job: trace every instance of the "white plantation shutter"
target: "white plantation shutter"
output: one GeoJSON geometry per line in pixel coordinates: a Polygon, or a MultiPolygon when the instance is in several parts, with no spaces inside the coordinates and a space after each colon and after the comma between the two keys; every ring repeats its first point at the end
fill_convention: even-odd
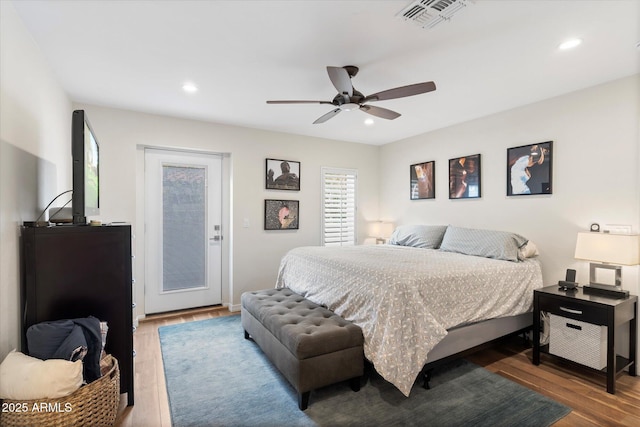
{"type": "Polygon", "coordinates": [[[322,168],[322,204],[323,208],[322,227],[323,246],[339,246],[354,245],[356,241],[356,199],[357,171],[349,169],[322,168]]]}

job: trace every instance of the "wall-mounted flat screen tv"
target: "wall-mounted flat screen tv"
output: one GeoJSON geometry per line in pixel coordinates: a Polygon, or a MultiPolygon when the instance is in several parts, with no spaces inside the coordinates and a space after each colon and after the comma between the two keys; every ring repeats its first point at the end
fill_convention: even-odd
{"type": "Polygon", "coordinates": [[[73,224],[87,224],[87,216],[99,215],[100,211],[99,161],[99,144],[84,110],[74,110],[72,118],[72,135],[73,185],[72,204],[73,224]]]}

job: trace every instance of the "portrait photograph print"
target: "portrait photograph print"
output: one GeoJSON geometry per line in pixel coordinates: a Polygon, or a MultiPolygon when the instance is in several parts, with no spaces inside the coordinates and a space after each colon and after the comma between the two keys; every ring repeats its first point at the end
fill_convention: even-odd
{"type": "Polygon", "coordinates": [[[431,199],[435,198],[435,161],[430,161],[427,162],[410,165],[410,200],[427,199],[431,199]]]}
{"type": "Polygon", "coordinates": [[[266,189],[285,190],[289,190],[300,191],[300,162],[286,160],[270,159],[266,159],[266,189]]]}
{"type": "Polygon", "coordinates": [[[265,202],[265,213],[264,226],[265,230],[275,230],[298,229],[299,221],[299,200],[271,200],[267,199],[265,202]]]}
{"type": "Polygon", "coordinates": [[[510,148],[507,149],[507,196],[526,195],[552,194],[552,151],[553,141],[546,142],[510,148]]]}
{"type": "Polygon", "coordinates": [[[468,156],[455,158],[449,160],[449,199],[456,199],[477,198],[481,197],[481,154],[477,154],[468,156]]]}

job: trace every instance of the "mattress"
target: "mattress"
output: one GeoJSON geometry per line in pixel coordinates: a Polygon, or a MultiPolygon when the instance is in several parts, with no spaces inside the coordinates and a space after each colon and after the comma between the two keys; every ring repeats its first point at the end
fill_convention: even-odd
{"type": "Polygon", "coordinates": [[[365,357],[372,362],[379,374],[407,396],[423,366],[428,362],[427,355],[447,334],[448,329],[488,319],[518,315],[532,310],[533,290],[542,286],[542,276],[539,261],[533,257],[520,262],[505,261],[428,249],[389,245],[343,247],[302,247],[291,250],[282,258],[275,287],[286,287],[312,301],[325,306],[337,314],[361,327],[363,331],[365,357]]]}

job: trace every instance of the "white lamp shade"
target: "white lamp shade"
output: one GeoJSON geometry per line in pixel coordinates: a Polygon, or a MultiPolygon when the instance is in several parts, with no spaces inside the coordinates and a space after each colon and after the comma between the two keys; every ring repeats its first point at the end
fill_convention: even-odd
{"type": "Polygon", "coordinates": [[[574,257],[577,259],[622,265],[635,265],[640,264],[640,235],[631,235],[615,234],[595,232],[580,232],[578,234],[574,257]]]}
{"type": "Polygon", "coordinates": [[[385,239],[390,237],[394,229],[393,224],[388,222],[377,221],[371,223],[369,230],[370,236],[378,238],[383,238],[385,239]]]}

